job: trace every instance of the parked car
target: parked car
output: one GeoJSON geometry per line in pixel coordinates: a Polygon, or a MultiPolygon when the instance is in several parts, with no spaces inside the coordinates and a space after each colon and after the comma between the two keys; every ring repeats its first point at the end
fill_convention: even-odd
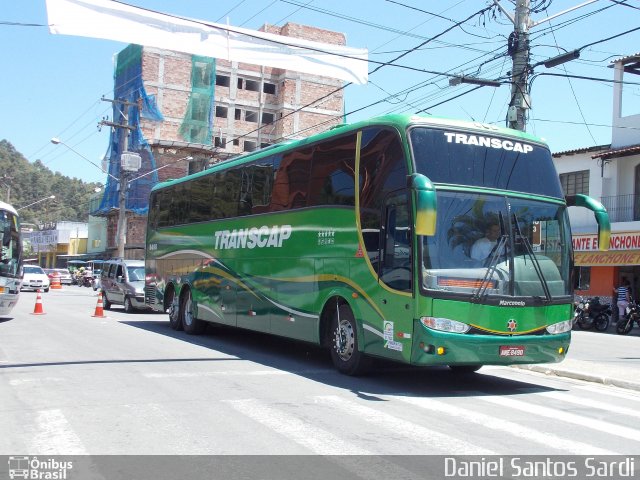
{"type": "Polygon", "coordinates": [[[103,295],[103,304],[105,309],[110,309],[113,304],[123,305],[127,314],[139,309],[147,309],[144,296],[145,276],[144,261],[140,260],[112,259],[104,262],[100,278],[101,286],[101,291],[103,295]]]}
{"type": "Polygon", "coordinates": [[[48,292],[50,287],[50,279],[42,268],[42,267],[34,265],[24,265],[23,270],[24,274],[20,290],[31,290],[36,291],[40,289],[44,290],[44,292],[48,292]]]}
{"type": "Polygon", "coordinates": [[[54,269],[54,271],[58,273],[60,277],[60,280],[61,284],[66,285],[71,285],[72,283],[72,277],[70,273],[67,269],[54,269]]]}

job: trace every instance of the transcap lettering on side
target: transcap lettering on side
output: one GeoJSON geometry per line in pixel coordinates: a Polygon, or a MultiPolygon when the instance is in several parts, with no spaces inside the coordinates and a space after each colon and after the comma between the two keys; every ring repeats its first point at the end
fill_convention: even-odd
{"type": "Polygon", "coordinates": [[[214,235],[215,244],[214,249],[233,249],[246,248],[251,249],[256,248],[277,248],[282,247],[284,241],[291,237],[292,229],[291,225],[276,226],[269,227],[267,226],[233,230],[226,230],[216,231],[214,235]]]}
{"type": "Polygon", "coordinates": [[[517,152],[526,154],[533,151],[533,146],[514,141],[476,135],[470,135],[461,133],[449,132],[443,132],[447,139],[448,143],[453,143],[491,148],[517,152]]]}

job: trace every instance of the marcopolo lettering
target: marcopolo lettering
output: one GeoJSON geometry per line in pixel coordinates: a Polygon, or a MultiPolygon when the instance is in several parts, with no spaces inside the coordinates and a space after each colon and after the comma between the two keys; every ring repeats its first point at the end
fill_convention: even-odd
{"type": "Polygon", "coordinates": [[[216,231],[214,235],[215,244],[214,249],[233,249],[246,248],[250,249],[257,248],[277,248],[282,247],[284,241],[291,237],[292,229],[291,225],[276,226],[269,227],[267,226],[233,230],[226,230],[216,231]]]}
{"type": "Polygon", "coordinates": [[[482,136],[451,132],[443,132],[447,139],[448,143],[452,143],[477,146],[498,149],[502,149],[527,154],[533,150],[533,146],[526,144],[503,139],[482,136]]]}

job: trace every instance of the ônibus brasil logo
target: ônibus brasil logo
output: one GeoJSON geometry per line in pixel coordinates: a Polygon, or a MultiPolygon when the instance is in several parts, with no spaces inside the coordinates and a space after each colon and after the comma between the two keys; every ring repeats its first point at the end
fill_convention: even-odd
{"type": "Polygon", "coordinates": [[[277,248],[282,247],[283,243],[286,239],[290,238],[292,231],[291,225],[286,225],[278,226],[276,225],[271,227],[265,226],[242,229],[226,230],[216,231],[214,235],[215,243],[214,249],[231,249],[246,248],[250,249],[257,248],[277,248]]]}

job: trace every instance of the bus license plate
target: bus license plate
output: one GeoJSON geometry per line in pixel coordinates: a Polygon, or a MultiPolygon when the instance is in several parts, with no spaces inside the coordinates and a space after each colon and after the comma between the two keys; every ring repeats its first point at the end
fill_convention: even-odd
{"type": "Polygon", "coordinates": [[[499,354],[501,357],[505,357],[524,356],[525,352],[525,346],[500,346],[499,354]]]}

